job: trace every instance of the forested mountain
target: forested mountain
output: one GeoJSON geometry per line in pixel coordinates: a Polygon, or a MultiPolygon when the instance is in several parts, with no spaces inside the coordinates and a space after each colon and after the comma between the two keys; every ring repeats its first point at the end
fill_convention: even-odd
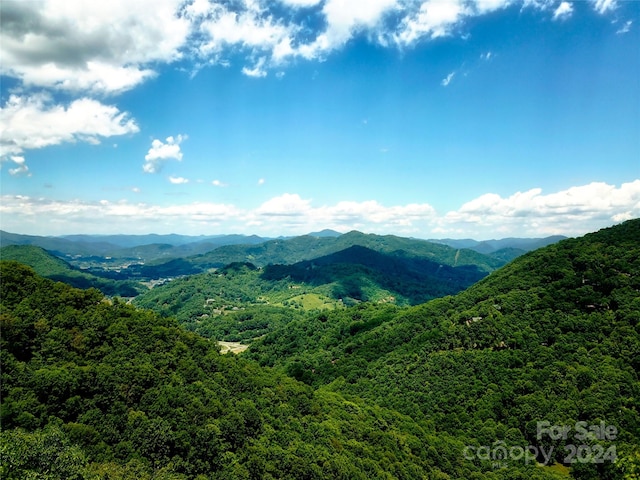
{"type": "MultiPolygon", "coordinates": [[[[640,219],[576,239],[569,239],[523,256],[458,295],[400,311],[366,305],[296,320],[252,344],[247,354],[264,365],[274,365],[313,386],[356,396],[429,422],[477,447],[499,440],[508,446],[533,445],[555,446],[552,461],[566,461],[571,439],[553,442],[549,438],[537,439],[537,421],[549,421],[550,425],[575,426],[577,421],[615,426],[619,434],[613,443],[591,438],[585,448],[605,450],[615,444],[619,457],[640,459],[640,381],[640,219]]],[[[575,463],[571,471],[575,478],[621,478],[611,461],[600,463],[575,463]]]]}
{"type": "Polygon", "coordinates": [[[202,268],[218,267],[234,262],[249,262],[259,266],[271,264],[291,264],[332,254],[354,246],[361,246],[381,253],[424,258],[449,266],[458,266],[473,265],[488,273],[502,266],[504,262],[467,249],[459,249],[423,240],[387,235],[364,234],[356,230],[336,237],[330,236],[312,236],[308,235],[285,239],[271,240],[254,246],[236,245],[223,246],[205,254],[189,258],[193,264],[202,268]]]}
{"type": "Polygon", "coordinates": [[[99,276],[86,272],[74,267],[62,259],[37,246],[29,245],[10,245],[0,249],[0,258],[4,260],[14,260],[31,267],[40,275],[50,279],[66,283],[77,288],[98,288],[103,294],[111,296],[132,297],[147,289],[135,281],[116,280],[99,276]]]}
{"type": "Polygon", "coordinates": [[[353,246],[362,246],[381,253],[429,260],[450,267],[473,266],[486,273],[493,271],[523,252],[519,250],[513,250],[504,255],[488,256],[466,249],[459,249],[427,241],[389,235],[383,236],[353,232],[342,234],[327,230],[303,236],[270,240],[255,236],[225,235],[210,237],[193,237],[177,235],[71,235],[63,237],[41,237],[15,234],[0,231],[0,245],[31,245],[43,248],[73,265],[98,275],[107,273],[113,280],[150,280],[196,274],[233,263],[251,263],[259,267],[274,264],[288,265],[336,253],[353,246]]]}
{"type": "Polygon", "coordinates": [[[263,280],[261,271],[251,264],[234,263],[214,272],[188,276],[157,287],[137,297],[133,302],[137,306],[150,309],[164,316],[173,316],[186,328],[214,340],[235,341],[247,341],[265,334],[301,315],[306,309],[317,310],[335,308],[340,304],[329,296],[330,288],[306,288],[288,279],[279,281],[263,280]]]}
{"type": "Polygon", "coordinates": [[[365,247],[353,246],[336,253],[291,265],[268,265],[260,270],[251,263],[234,263],[210,273],[205,273],[175,280],[146,292],[135,299],[134,304],[167,315],[173,315],[189,329],[211,338],[228,341],[247,341],[270,332],[296,318],[304,311],[315,311],[339,308],[365,301],[403,305],[417,304],[434,298],[457,293],[487,275],[474,266],[451,267],[422,258],[380,253],[365,247]]]}
{"type": "MultiPolygon", "coordinates": [[[[214,342],[181,328],[177,321],[115,300],[107,300],[95,290],[82,291],[42,278],[17,262],[0,262],[0,352],[2,363],[0,470],[1,478],[198,479],[212,478],[287,479],[309,478],[552,479],[633,479],[640,471],[640,219],[578,238],[565,240],[522,256],[462,292],[412,307],[364,302],[353,307],[304,313],[296,308],[240,356],[221,356],[214,342]]],[[[184,290],[182,302],[202,293],[206,284],[219,282],[209,305],[233,291],[253,295],[266,270],[247,263],[235,263],[200,278],[207,281],[184,290]]],[[[301,275],[333,265],[343,254],[374,266],[382,257],[360,248],[299,266],[301,275]]],[[[248,322],[259,322],[281,307],[256,299],[255,310],[236,311],[248,322]]],[[[279,287],[301,285],[288,274],[279,287]]]]}
{"type": "Polygon", "coordinates": [[[455,267],[438,263],[423,257],[410,256],[401,251],[390,254],[381,253],[366,247],[355,245],[344,250],[321,257],[288,265],[268,265],[264,271],[263,278],[271,280],[281,280],[287,278],[312,285],[337,284],[333,296],[340,298],[352,298],[363,301],[376,298],[375,294],[368,294],[363,286],[370,282],[382,290],[400,298],[399,304],[418,304],[434,298],[459,292],[487,275],[474,265],[455,267]]]}
{"type": "Polygon", "coordinates": [[[507,479],[522,475],[532,479],[557,478],[529,463],[487,474],[460,453],[465,444],[431,423],[328,390],[317,390],[237,356],[221,356],[212,342],[183,330],[173,321],[117,301],[109,302],[96,290],[81,291],[40,277],[22,264],[4,261],[0,263],[0,354],[2,358],[0,475],[8,480],[30,478],[55,479],[283,479],[496,478],[507,479]]]}

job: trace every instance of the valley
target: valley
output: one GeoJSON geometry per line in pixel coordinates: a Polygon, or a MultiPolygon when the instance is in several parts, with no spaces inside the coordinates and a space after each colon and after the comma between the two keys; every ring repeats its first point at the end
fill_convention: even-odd
{"type": "Polygon", "coordinates": [[[22,478],[44,470],[43,458],[58,478],[169,478],[278,478],[631,479],[640,466],[640,304],[640,219],[576,238],[564,239],[522,254],[504,266],[488,255],[412,239],[346,234],[363,242],[345,247],[339,237],[282,239],[249,246],[231,245],[157,264],[156,272],[198,266],[200,272],[156,279],[131,276],[111,282],[130,282],[137,294],[129,298],[105,294],[95,288],[75,289],[66,283],[95,282],[108,278],[84,271],[35,245],[3,245],[1,266],[2,440],[2,478],[22,478]],[[597,426],[612,435],[578,436],[579,430],[597,426]],[[291,263],[268,263],[268,259],[281,259],[285,251],[293,254],[291,263]],[[581,461],[572,460],[571,449],[581,448],[581,461]],[[232,262],[216,266],[214,259],[226,256],[232,262]],[[566,438],[552,433],[557,429],[574,433],[566,438]],[[152,289],[141,285],[142,280],[157,282],[152,289]]]}
{"type": "Polygon", "coordinates": [[[505,248],[524,254],[525,250],[560,239],[509,239],[494,243],[494,250],[484,253],[419,239],[365,234],[355,231],[344,234],[326,230],[298,237],[266,239],[255,236],[225,235],[201,238],[176,235],[116,236],[69,235],[64,237],[36,237],[0,232],[0,258],[18,261],[34,268],[40,275],[81,288],[95,287],[106,295],[122,297],[135,304],[175,318],[188,329],[220,341],[250,341],[290,321],[312,312],[345,308],[363,302],[386,303],[402,306],[413,305],[460,292],[507,262],[501,257],[505,248]]]}

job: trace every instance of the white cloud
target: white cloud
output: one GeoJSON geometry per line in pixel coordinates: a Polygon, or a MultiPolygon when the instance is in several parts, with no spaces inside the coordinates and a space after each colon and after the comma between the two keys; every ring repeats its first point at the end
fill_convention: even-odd
{"type": "MultiPolygon", "coordinates": [[[[349,41],[356,32],[363,31],[374,32],[379,29],[383,18],[386,13],[399,7],[399,0],[370,0],[366,1],[348,0],[327,0],[322,10],[327,26],[325,30],[316,36],[314,41],[300,45],[294,52],[308,59],[316,59],[335,49],[341,47],[349,41]]],[[[384,38],[383,32],[378,32],[376,38],[380,39],[384,38]]]]}
{"type": "Polygon", "coordinates": [[[616,0],[591,0],[594,5],[594,9],[600,14],[604,14],[610,10],[614,10],[617,6],[616,0]]]}
{"type": "Polygon", "coordinates": [[[298,194],[283,194],[264,203],[257,209],[247,212],[248,224],[252,228],[260,230],[269,229],[275,234],[283,234],[272,231],[276,224],[282,230],[298,234],[306,233],[320,227],[341,230],[359,229],[365,231],[379,231],[387,233],[409,233],[418,231],[419,225],[435,215],[435,210],[429,204],[413,204],[387,207],[373,200],[361,202],[349,201],[341,201],[334,205],[313,206],[312,201],[301,198],[298,194]]]}
{"type": "Polygon", "coordinates": [[[623,217],[640,217],[640,179],[617,186],[598,182],[544,195],[539,187],[523,192],[517,192],[506,198],[491,193],[483,195],[466,203],[456,211],[449,212],[438,220],[437,232],[446,235],[452,235],[464,231],[465,235],[488,238],[493,230],[497,236],[538,236],[556,234],[577,235],[598,229],[618,220],[623,217]]]}
{"type": "Polygon", "coordinates": [[[257,183],[258,183],[259,187],[260,186],[264,184],[265,184],[266,180],[264,178],[260,178],[257,183]]]}
{"type": "MultiPolygon", "coordinates": [[[[116,94],[133,88],[156,75],[161,65],[184,59],[190,60],[194,71],[211,64],[227,65],[242,57],[242,70],[246,75],[262,77],[271,69],[278,69],[294,58],[320,59],[345,45],[355,36],[365,37],[372,43],[403,48],[422,40],[448,36],[460,31],[467,20],[518,4],[543,11],[556,5],[552,0],[410,0],[281,0],[277,2],[262,0],[242,0],[231,2],[218,0],[113,0],[102,2],[89,2],[82,0],[50,0],[30,1],[4,0],[0,32],[1,73],[20,80],[23,86],[64,90],[76,94],[116,94]]],[[[590,0],[595,10],[602,14],[617,8],[616,0],[590,0]]],[[[554,19],[567,18],[572,12],[572,3],[562,0],[554,11],[554,19]]]]}
{"type": "Polygon", "coordinates": [[[258,207],[255,213],[259,216],[271,217],[290,216],[304,216],[310,209],[310,200],[304,200],[297,194],[290,194],[286,193],[278,197],[272,198],[258,207]]]}
{"type": "Polygon", "coordinates": [[[445,87],[447,87],[455,76],[455,72],[451,72],[441,81],[441,85],[445,87]]]}
{"type": "Polygon", "coordinates": [[[0,165],[5,162],[11,162],[16,166],[9,169],[9,174],[13,176],[31,176],[29,169],[23,156],[8,156],[6,157],[0,157],[0,165]]]}
{"type": "Polygon", "coordinates": [[[570,17],[573,11],[573,7],[572,4],[566,1],[562,1],[556,9],[553,14],[553,20],[562,20],[570,17]]]}
{"type": "Polygon", "coordinates": [[[0,200],[0,214],[3,220],[3,229],[14,232],[45,235],[64,234],[73,231],[87,233],[170,233],[179,228],[183,233],[198,234],[217,232],[259,234],[272,236],[302,234],[322,228],[331,228],[341,231],[355,229],[372,233],[406,235],[425,238],[464,237],[483,239],[502,237],[538,237],[555,234],[580,235],[631,218],[640,218],[640,179],[617,186],[599,182],[545,194],[538,187],[505,197],[490,193],[471,200],[456,210],[441,214],[427,203],[385,206],[374,200],[362,201],[343,201],[330,205],[314,205],[312,200],[288,193],[270,199],[255,208],[241,208],[234,205],[203,202],[167,206],[139,203],[102,201],[96,202],[64,201],[23,196],[5,195],[0,200]]]}
{"type": "Polygon", "coordinates": [[[0,54],[3,59],[1,69],[2,73],[21,80],[26,85],[84,92],[117,93],[134,87],[155,74],[151,66],[158,62],[167,63],[181,58],[181,49],[187,40],[190,26],[188,20],[177,15],[182,0],[110,0],[106,2],[88,2],[81,0],[46,0],[31,2],[4,0],[2,4],[2,27],[0,31],[0,54]]]}
{"type": "Polygon", "coordinates": [[[216,187],[224,187],[229,186],[225,183],[221,182],[221,181],[216,179],[211,182],[212,185],[216,187]]]}
{"type": "Polygon", "coordinates": [[[231,225],[242,212],[232,205],[201,202],[187,204],[166,206],[138,203],[102,201],[86,202],[78,200],[64,201],[29,197],[4,195],[1,199],[0,210],[3,220],[3,228],[16,232],[27,231],[38,231],[40,223],[45,222],[48,230],[55,234],[64,234],[70,231],[79,232],[110,233],[116,224],[119,232],[144,233],[154,232],[165,233],[174,233],[178,225],[186,234],[207,231],[217,231],[220,224],[231,225]]]}
{"type": "Polygon", "coordinates": [[[299,8],[309,7],[314,6],[320,3],[323,0],[280,0],[280,2],[288,6],[299,8]]]}
{"type": "Polygon", "coordinates": [[[100,139],[115,136],[135,133],[140,130],[134,120],[129,118],[128,113],[119,111],[115,106],[105,105],[95,100],[84,98],[73,101],[67,106],[53,104],[50,97],[42,94],[30,96],[11,95],[4,106],[0,110],[0,156],[19,155],[26,151],[64,143],[86,142],[96,144],[100,143],[100,139]]]}
{"type": "Polygon", "coordinates": [[[159,172],[168,160],[173,160],[182,161],[183,154],[181,150],[180,145],[188,136],[178,135],[175,138],[172,136],[167,137],[165,143],[157,139],[153,139],[151,147],[145,157],[146,161],[143,166],[143,171],[147,173],[155,173],[159,172]]]}
{"type": "Polygon", "coordinates": [[[171,184],[184,184],[189,183],[189,180],[187,178],[181,177],[177,177],[169,176],[168,178],[171,184]]]}
{"type": "Polygon", "coordinates": [[[402,45],[407,45],[413,43],[423,37],[436,38],[449,35],[454,27],[465,17],[470,15],[474,12],[461,0],[439,1],[441,0],[429,0],[422,3],[418,12],[412,15],[406,16],[402,22],[402,27],[400,31],[395,37],[396,42],[402,45]]]}
{"type": "Polygon", "coordinates": [[[286,45],[296,28],[294,25],[286,25],[269,14],[265,15],[259,5],[252,2],[246,2],[243,9],[237,11],[231,10],[224,4],[210,3],[205,13],[199,9],[199,14],[192,17],[193,24],[202,36],[203,40],[196,45],[196,50],[200,56],[218,61],[226,48],[235,47],[247,50],[250,55],[259,52],[272,52],[279,46],[286,45]]]}
{"type": "Polygon", "coordinates": [[[265,77],[268,73],[264,70],[265,58],[262,56],[256,64],[252,69],[245,67],[242,69],[242,73],[246,75],[251,77],[258,78],[265,77]]]}
{"type": "Polygon", "coordinates": [[[476,1],[471,3],[474,7],[474,9],[477,13],[482,14],[490,13],[497,10],[505,8],[517,2],[513,0],[474,0],[476,1]]]}
{"type": "Polygon", "coordinates": [[[633,22],[632,20],[627,20],[622,27],[616,31],[616,34],[624,34],[629,32],[631,28],[631,26],[633,22]]]}

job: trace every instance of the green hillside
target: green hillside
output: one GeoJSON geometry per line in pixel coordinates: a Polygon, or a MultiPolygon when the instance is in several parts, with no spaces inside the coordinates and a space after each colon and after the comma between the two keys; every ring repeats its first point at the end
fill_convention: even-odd
{"type": "Polygon", "coordinates": [[[384,254],[360,246],[353,246],[336,253],[291,265],[269,265],[260,270],[251,263],[234,263],[214,272],[180,278],[146,292],[135,299],[134,304],[151,309],[163,315],[173,315],[190,330],[211,338],[228,341],[247,341],[265,334],[301,316],[305,311],[330,310],[365,301],[403,305],[417,304],[433,298],[459,292],[487,275],[473,266],[453,267],[439,264],[423,258],[384,254]]]}
{"type": "Polygon", "coordinates": [[[312,285],[332,284],[334,289],[333,296],[339,298],[351,298],[361,301],[371,300],[378,301],[393,295],[396,304],[418,304],[434,298],[456,293],[464,289],[484,277],[486,273],[474,266],[452,267],[435,262],[426,258],[398,254],[392,255],[379,252],[362,246],[355,245],[332,254],[291,265],[267,265],[262,278],[274,280],[279,280],[287,278],[312,285]]]}
{"type": "Polygon", "coordinates": [[[31,245],[9,245],[0,249],[0,260],[14,260],[31,267],[41,276],[66,283],[77,288],[96,288],[106,295],[128,297],[135,296],[146,288],[136,282],[128,281],[121,281],[104,278],[79,270],[60,258],[39,247],[31,245]]]}
{"type": "Polygon", "coordinates": [[[291,264],[332,254],[356,245],[383,253],[423,258],[450,266],[475,265],[483,272],[490,272],[503,265],[503,261],[466,249],[456,249],[451,247],[422,240],[386,235],[365,234],[354,231],[335,237],[300,236],[289,239],[280,239],[268,241],[257,245],[235,245],[223,246],[205,254],[188,258],[194,265],[202,268],[219,267],[234,262],[249,262],[259,266],[265,266],[269,264],[291,264]]]}
{"type": "Polygon", "coordinates": [[[314,391],[311,387],[234,355],[221,356],[213,342],[183,330],[173,321],[116,301],[108,302],[95,290],[81,291],[40,277],[20,263],[0,262],[0,343],[2,359],[0,459],[0,475],[8,480],[29,478],[56,479],[295,479],[488,478],[557,478],[530,463],[485,475],[480,468],[459,454],[465,444],[430,423],[327,390],[314,391]]]}
{"type": "Polygon", "coordinates": [[[226,341],[246,341],[265,334],[301,315],[305,310],[297,298],[303,295],[313,295],[323,301],[317,308],[336,308],[340,303],[323,294],[321,289],[305,288],[301,285],[288,279],[277,281],[263,280],[261,271],[251,264],[235,263],[211,273],[193,275],[175,280],[161,286],[156,287],[137,297],[133,302],[137,306],[150,309],[165,316],[175,316],[183,326],[206,337],[226,341]]]}
{"type": "MultiPolygon", "coordinates": [[[[253,297],[255,310],[235,311],[249,322],[266,320],[257,316],[271,308],[294,312],[239,355],[220,355],[214,342],[181,328],[175,320],[117,301],[108,301],[95,290],[82,291],[38,277],[32,270],[14,262],[0,262],[0,352],[2,363],[0,461],[2,478],[196,479],[297,479],[301,478],[390,479],[635,479],[640,466],[640,219],[575,239],[569,239],[522,256],[462,292],[413,307],[365,302],[352,307],[301,314],[302,308],[283,308],[255,296],[263,271],[250,264],[232,264],[184,290],[182,299],[166,307],[177,308],[214,281],[224,282],[240,303],[253,297]]],[[[287,291],[293,280],[288,276],[274,293],[287,291]]],[[[227,295],[220,283],[211,304],[227,295]]]]}
{"type": "MultiPolygon", "coordinates": [[[[569,440],[556,442],[537,438],[537,421],[548,421],[552,425],[571,426],[582,420],[590,425],[604,422],[620,431],[615,442],[589,439],[590,449],[617,447],[619,456],[629,457],[640,442],[640,221],[636,220],[577,239],[570,239],[523,256],[458,295],[394,313],[368,305],[294,321],[252,344],[247,354],[264,365],[274,365],[317,388],[354,395],[429,422],[477,447],[499,441],[511,446],[530,445],[555,446],[552,461],[565,461],[569,440]]],[[[621,478],[614,463],[608,462],[570,464],[574,478],[621,478]]]]}

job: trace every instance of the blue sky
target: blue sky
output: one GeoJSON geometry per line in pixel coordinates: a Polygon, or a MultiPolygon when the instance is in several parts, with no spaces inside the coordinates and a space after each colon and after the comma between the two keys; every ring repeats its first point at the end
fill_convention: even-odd
{"type": "Polygon", "coordinates": [[[50,0],[2,3],[0,145],[2,149],[0,229],[18,233],[48,235],[79,233],[144,233],[296,235],[326,228],[429,238],[578,235],[640,215],[640,2],[531,0],[523,2],[504,0],[240,0],[236,1],[176,0],[85,2],[50,0]]]}

